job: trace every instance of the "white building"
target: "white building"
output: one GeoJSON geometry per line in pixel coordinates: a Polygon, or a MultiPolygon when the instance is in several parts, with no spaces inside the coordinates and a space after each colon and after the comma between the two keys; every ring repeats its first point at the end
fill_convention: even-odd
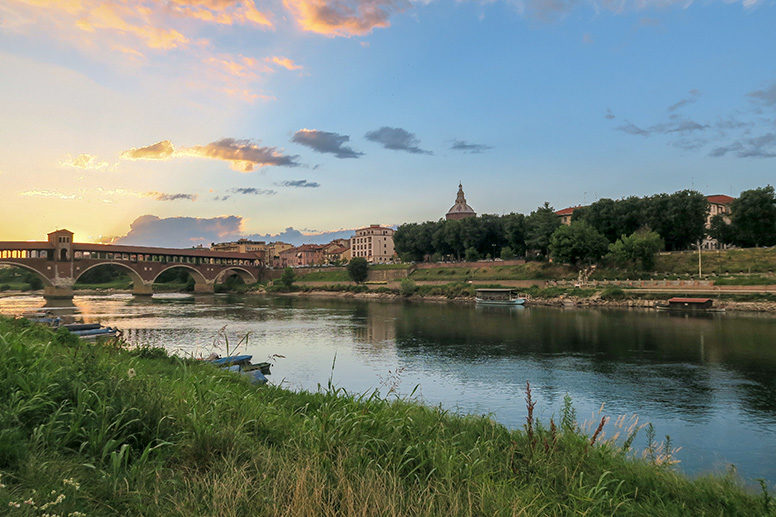
{"type": "Polygon", "coordinates": [[[350,240],[351,254],[353,258],[358,257],[363,257],[370,263],[386,263],[392,261],[395,253],[393,239],[394,229],[377,225],[371,225],[368,227],[357,229],[354,236],[350,240]]]}

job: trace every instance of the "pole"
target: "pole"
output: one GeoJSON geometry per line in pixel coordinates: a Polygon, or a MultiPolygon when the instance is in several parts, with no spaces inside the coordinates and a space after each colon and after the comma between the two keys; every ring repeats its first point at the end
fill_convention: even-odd
{"type": "Polygon", "coordinates": [[[697,246],[698,244],[698,263],[699,279],[702,279],[702,260],[701,245],[701,241],[698,241],[697,246]]]}

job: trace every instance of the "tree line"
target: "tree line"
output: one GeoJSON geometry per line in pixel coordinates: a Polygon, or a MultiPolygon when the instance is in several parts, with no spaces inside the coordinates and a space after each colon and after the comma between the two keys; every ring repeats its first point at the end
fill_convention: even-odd
{"type": "Polygon", "coordinates": [[[662,249],[681,250],[694,246],[708,234],[724,243],[744,246],[776,244],[776,199],[772,186],[742,192],[733,203],[729,224],[722,216],[713,218],[711,229],[705,228],[710,206],[705,195],[692,189],[641,197],[633,196],[617,200],[601,199],[588,206],[574,209],[570,226],[563,226],[553,207],[546,203],[529,214],[485,215],[457,220],[443,220],[400,225],[393,237],[396,251],[404,261],[441,260],[475,260],[486,258],[534,257],[540,259],[552,257],[560,261],[577,264],[596,262],[606,255],[617,263],[649,268],[656,252],[662,249]]]}

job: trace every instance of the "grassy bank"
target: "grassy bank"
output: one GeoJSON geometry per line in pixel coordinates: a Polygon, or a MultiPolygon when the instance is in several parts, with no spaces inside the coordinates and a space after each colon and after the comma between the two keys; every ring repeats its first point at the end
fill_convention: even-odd
{"type": "MultiPolygon", "coordinates": [[[[548,426],[530,419],[523,430],[511,431],[485,417],[461,417],[403,400],[384,400],[374,394],[355,396],[330,386],[318,393],[297,393],[274,387],[253,388],[238,376],[198,362],[170,358],[158,349],[125,350],[120,347],[88,344],[26,323],[1,319],[0,328],[0,506],[11,515],[511,515],[686,515],[773,515],[776,510],[767,495],[747,494],[732,477],[689,479],[675,472],[655,442],[644,459],[634,459],[625,447],[603,439],[603,433],[579,431],[570,406],[548,426]]],[[[603,430],[614,432],[611,421],[603,430]]]]}

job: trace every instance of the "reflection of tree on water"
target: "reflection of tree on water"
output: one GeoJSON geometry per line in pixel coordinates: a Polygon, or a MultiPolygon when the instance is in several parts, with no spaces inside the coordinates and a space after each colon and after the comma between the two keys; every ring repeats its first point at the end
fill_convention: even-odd
{"type": "Polygon", "coordinates": [[[465,306],[427,304],[422,306],[406,306],[397,322],[396,333],[397,350],[400,355],[418,355],[446,363],[458,361],[462,370],[484,361],[495,364],[514,364],[530,362],[533,371],[539,370],[548,381],[560,385],[571,380],[562,375],[596,373],[598,380],[606,380],[619,386],[627,386],[630,393],[617,393],[618,397],[662,403],[689,412],[703,412],[719,390],[732,391],[727,396],[738,399],[753,410],[776,413],[776,348],[768,345],[776,340],[776,327],[772,320],[731,317],[675,318],[654,312],[577,310],[570,311],[542,308],[529,308],[524,311],[477,311],[465,306]],[[722,382],[719,372],[731,371],[752,382],[722,382]]]}

